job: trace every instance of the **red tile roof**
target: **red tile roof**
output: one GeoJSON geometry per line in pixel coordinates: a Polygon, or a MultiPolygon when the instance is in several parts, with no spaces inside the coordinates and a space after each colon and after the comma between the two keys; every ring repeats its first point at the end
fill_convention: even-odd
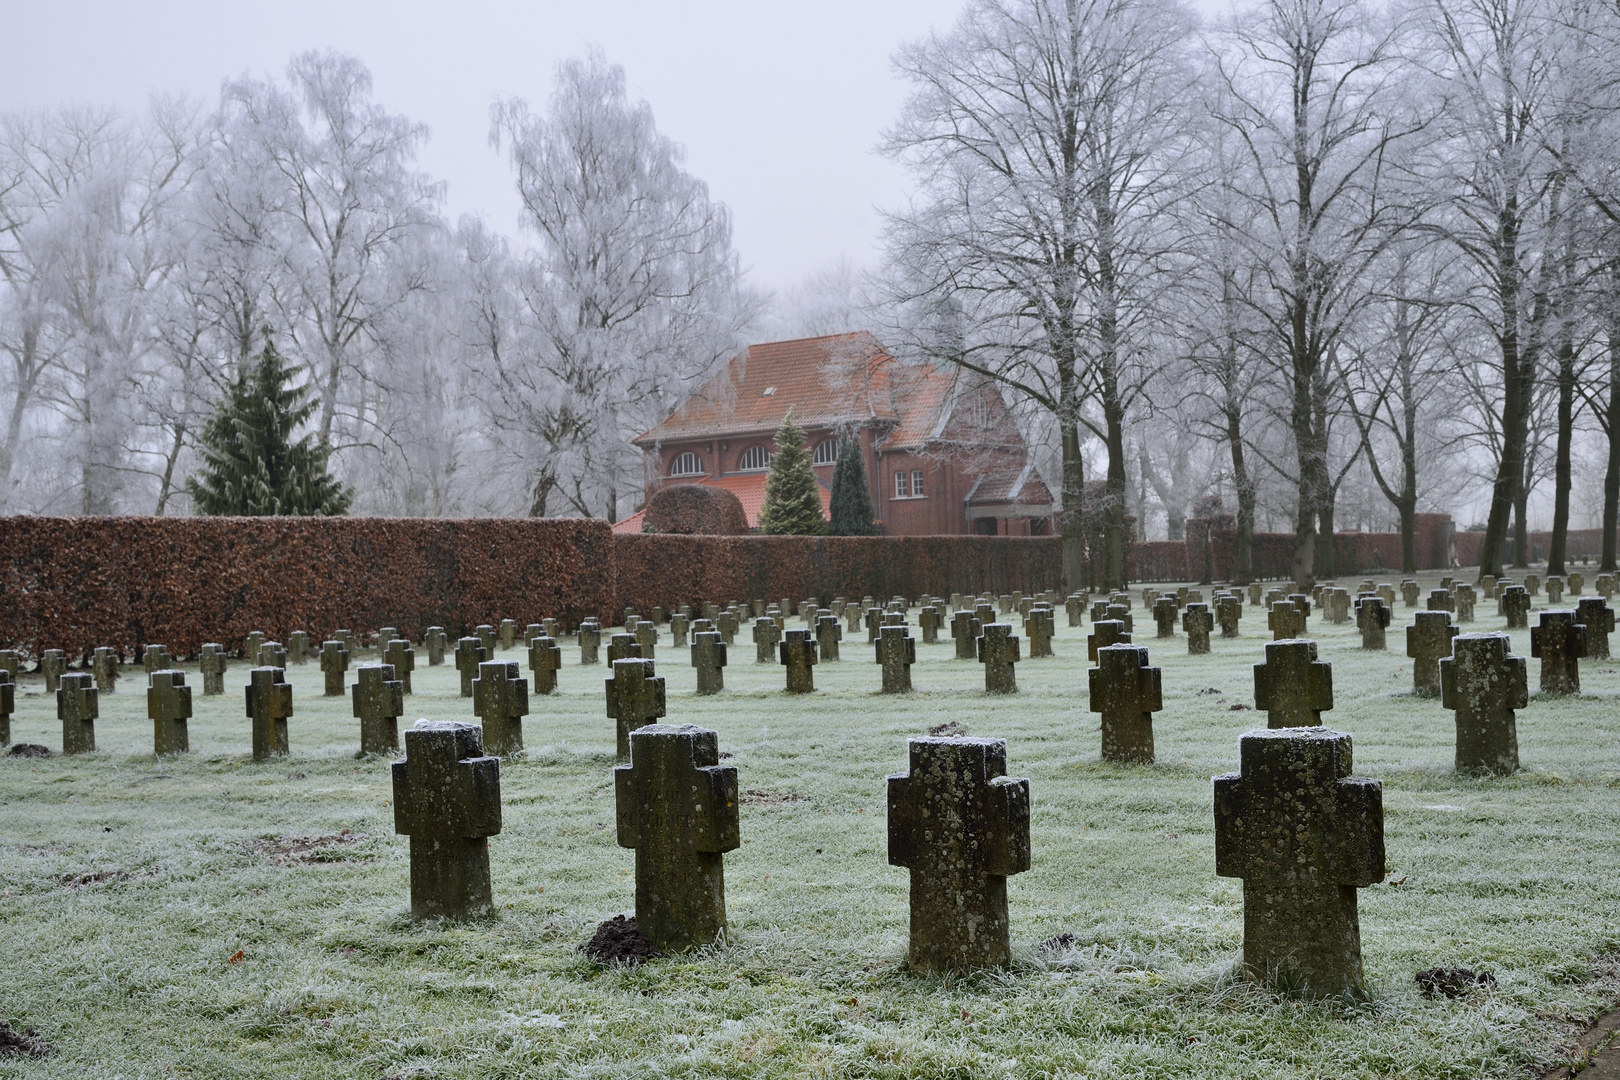
{"type": "MultiPolygon", "coordinates": [[[[757,529],[764,498],[766,480],[769,474],[764,472],[705,477],[700,483],[726,488],[736,494],[741,502],[750,528],[757,529]]],[[[612,531],[616,533],[640,533],[645,512],[641,510],[612,526],[612,531]]],[[[830,516],[830,489],[818,479],[818,489],[821,499],[823,515],[830,516]]]]}
{"type": "Polygon", "coordinates": [[[1021,505],[1038,506],[1051,506],[1054,502],[1052,495],[1032,463],[1025,462],[991,469],[981,474],[965,501],[971,506],[1021,505]]]}

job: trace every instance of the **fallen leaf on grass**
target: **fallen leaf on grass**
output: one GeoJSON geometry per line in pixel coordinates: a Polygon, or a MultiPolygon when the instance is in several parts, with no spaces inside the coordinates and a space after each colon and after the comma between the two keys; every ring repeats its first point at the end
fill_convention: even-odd
{"type": "Polygon", "coordinates": [[[239,948],[228,959],[228,963],[235,965],[245,959],[245,951],[239,948]]]}

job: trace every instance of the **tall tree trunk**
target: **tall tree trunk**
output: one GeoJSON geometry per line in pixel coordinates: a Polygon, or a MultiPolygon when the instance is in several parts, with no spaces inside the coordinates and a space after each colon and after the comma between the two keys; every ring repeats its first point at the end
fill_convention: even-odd
{"type": "Polygon", "coordinates": [[[1573,404],[1575,385],[1575,351],[1572,328],[1566,313],[1560,332],[1557,383],[1558,393],[1555,471],[1555,503],[1548,557],[1547,575],[1564,575],[1565,567],[1571,486],[1571,451],[1573,427],[1573,404]]]}
{"type": "Polygon", "coordinates": [[[1065,422],[1062,427],[1061,557],[1065,591],[1070,592],[1081,591],[1086,586],[1086,548],[1083,524],[1084,471],[1080,448],[1081,442],[1078,427],[1072,422],[1065,422]]]}
{"type": "Polygon", "coordinates": [[[1520,355],[1518,242],[1519,232],[1517,199],[1509,198],[1498,217],[1496,284],[1501,320],[1499,345],[1502,360],[1503,396],[1501,419],[1502,452],[1492,487],[1491,503],[1480,559],[1480,576],[1501,577],[1504,550],[1517,490],[1522,483],[1528,407],[1528,390],[1524,358],[1520,355]]]}
{"type": "Polygon", "coordinates": [[[1616,569],[1617,528],[1620,524],[1620,265],[1611,271],[1611,292],[1608,325],[1608,340],[1610,361],[1607,410],[1605,424],[1608,441],[1608,460],[1604,483],[1603,531],[1601,571],[1613,573],[1616,569]]]}
{"type": "Polygon", "coordinates": [[[1234,409],[1228,411],[1228,438],[1232,459],[1237,502],[1235,567],[1234,580],[1236,584],[1247,584],[1254,580],[1252,552],[1255,521],[1256,493],[1246,465],[1238,411],[1234,409]]]}
{"type": "Polygon", "coordinates": [[[1105,545],[1105,563],[1103,588],[1107,590],[1122,589],[1127,586],[1125,553],[1126,539],[1126,493],[1127,483],[1123,431],[1123,410],[1115,406],[1110,408],[1105,398],[1105,417],[1107,424],[1107,446],[1109,459],[1106,480],[1106,494],[1104,511],[1105,545]]]}
{"type": "Polygon", "coordinates": [[[159,495],[154,512],[155,516],[164,516],[167,503],[174,490],[173,482],[174,472],[179,454],[183,448],[186,426],[183,422],[176,426],[170,448],[165,458],[165,467],[162,475],[159,495]]]}

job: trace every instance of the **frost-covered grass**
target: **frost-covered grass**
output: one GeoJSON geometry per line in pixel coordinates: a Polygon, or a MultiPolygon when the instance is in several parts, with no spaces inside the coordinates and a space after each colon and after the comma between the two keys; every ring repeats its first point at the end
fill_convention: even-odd
{"type": "MultiPolygon", "coordinates": [[[[1362,654],[1355,628],[1309,623],[1336,669],[1333,726],[1354,734],[1358,773],[1383,778],[1391,883],[1361,891],[1362,932],[1373,1001],[1361,1007],[1283,998],[1234,977],[1241,940],[1241,882],[1214,876],[1209,777],[1235,767],[1238,735],[1264,718],[1230,706],[1252,702],[1251,669],[1267,637],[1259,610],[1246,608],[1244,637],[1189,658],[1183,637],[1160,643],[1138,605],[1138,635],[1165,673],[1165,709],[1155,717],[1158,766],[1102,767],[1095,715],[1086,711],[1084,633],[1060,625],[1056,659],[1020,663],[1018,696],[987,699],[978,664],[953,661],[950,643],[920,649],[913,696],[883,698],[868,645],[846,640],[844,662],[816,668],[817,694],[788,699],[780,666],[754,665],[751,641],[733,646],[725,695],[700,700],[686,656],[665,646],[659,669],[669,682],[669,719],[714,727],[741,774],[743,845],[726,859],[731,941],[726,947],[633,970],[601,970],[575,951],[602,918],[633,910],[632,852],[615,846],[611,730],[601,703],[605,668],[581,669],[571,645],[559,696],[532,699],[524,756],[502,764],[504,832],[491,843],[497,918],[472,925],[413,925],[408,917],[406,839],[393,836],[387,761],[355,759],[359,731],[346,699],[322,699],[317,666],[296,667],[290,758],[252,765],[238,664],[221,699],[196,696],[189,757],[154,761],[139,671],[103,702],[93,756],[0,761],[0,1018],[36,1030],[58,1049],[51,1059],[0,1059],[0,1076],[79,1077],[690,1076],[1523,1077],[1620,995],[1620,674],[1613,663],[1586,663],[1583,698],[1533,701],[1519,717],[1523,773],[1503,780],[1454,776],[1451,713],[1411,694],[1400,607],[1387,654],[1362,654]],[[1032,780],[1034,868],[1009,882],[1017,965],[1006,972],[942,981],[905,974],[906,872],[885,864],[884,775],[905,769],[907,737],[953,720],[970,734],[1006,737],[1011,772],[1032,780]],[[1412,974],[1438,964],[1489,968],[1498,987],[1454,1002],[1420,997],[1412,974]],[[255,840],[340,834],[352,836],[277,862],[255,840]],[[111,872],[109,879],[69,887],[63,878],[111,872]],[[1038,947],[1061,933],[1075,940],[1059,952],[1038,947]]],[[[450,666],[428,669],[423,661],[405,719],[472,717],[450,666]]],[[[36,675],[22,682],[13,739],[60,747],[60,725],[36,675]]],[[[1476,630],[1502,627],[1484,603],[1476,630]]]]}

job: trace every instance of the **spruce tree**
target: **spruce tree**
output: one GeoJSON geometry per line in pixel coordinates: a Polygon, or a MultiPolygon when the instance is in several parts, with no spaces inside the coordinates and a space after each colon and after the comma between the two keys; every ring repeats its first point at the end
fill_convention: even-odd
{"type": "Polygon", "coordinates": [[[793,420],[790,409],[775,437],[777,448],[766,482],[765,495],[759,521],[759,531],[764,534],[787,535],[825,535],[828,525],[822,514],[819,486],[813,473],[803,431],[793,420]]]}
{"type": "Polygon", "coordinates": [[[242,370],[199,435],[203,467],[186,482],[198,512],[205,515],[269,516],[346,515],[353,495],[327,473],[329,449],[311,444],[309,435],[293,441],[293,432],[310,418],[315,407],[304,387],[289,386],[293,370],[266,335],[266,344],[252,365],[242,370]]]}
{"type": "Polygon", "coordinates": [[[830,516],[830,531],[832,535],[855,536],[877,535],[877,530],[859,442],[845,437],[841,442],[835,467],[831,491],[830,516]]]}

